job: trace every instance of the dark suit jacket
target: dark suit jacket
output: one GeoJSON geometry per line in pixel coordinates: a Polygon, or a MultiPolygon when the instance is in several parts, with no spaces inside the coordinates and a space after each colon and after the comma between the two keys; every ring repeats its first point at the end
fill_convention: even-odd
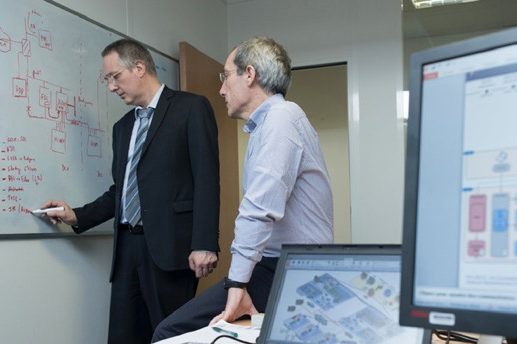
{"type": "MultiPolygon", "coordinates": [[[[156,265],[164,270],[188,269],[188,256],[192,250],[205,250],[218,252],[219,190],[219,170],[217,128],[212,108],[206,98],[190,93],[175,91],[165,87],[157,104],[138,165],[137,176],[145,238],[151,255],[156,265]]],[[[104,194],[94,201],[74,210],[78,219],[78,223],[74,230],[80,233],[114,217],[114,248],[112,274],[116,256],[117,244],[117,226],[120,221],[121,209],[121,199],[131,133],[135,119],[134,110],[131,110],[113,126],[113,156],[112,171],[114,183],[104,194]]]]}

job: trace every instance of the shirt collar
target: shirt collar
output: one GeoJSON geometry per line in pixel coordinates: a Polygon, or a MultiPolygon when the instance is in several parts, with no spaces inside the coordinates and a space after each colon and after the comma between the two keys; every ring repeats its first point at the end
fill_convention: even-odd
{"type": "MultiPolygon", "coordinates": [[[[159,99],[163,90],[165,86],[164,84],[161,84],[161,86],[155,94],[148,106],[146,106],[154,109],[156,109],[159,99]]],[[[136,106],[138,107],[135,107],[135,117],[136,119],[137,110],[144,108],[140,106],[136,106]]]]}
{"type": "Polygon", "coordinates": [[[262,123],[271,106],[280,102],[285,101],[285,100],[282,94],[276,94],[269,97],[261,104],[257,108],[250,116],[247,122],[243,125],[243,130],[248,133],[252,133],[256,128],[256,127],[262,123]]]}

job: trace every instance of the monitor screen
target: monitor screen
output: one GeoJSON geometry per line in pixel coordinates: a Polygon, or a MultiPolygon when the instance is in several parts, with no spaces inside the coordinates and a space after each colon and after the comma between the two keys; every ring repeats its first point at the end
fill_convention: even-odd
{"type": "Polygon", "coordinates": [[[361,344],[377,343],[381,344],[423,344],[425,334],[419,329],[398,326],[398,317],[400,281],[400,246],[388,245],[285,245],[283,249],[276,271],[258,344],[313,343],[330,344],[334,343],[361,344]]]}
{"type": "Polygon", "coordinates": [[[408,127],[404,216],[403,259],[400,324],[431,328],[452,329],[505,336],[517,337],[517,217],[517,30],[513,29],[417,53],[412,56],[410,67],[410,107],[408,127]]]}

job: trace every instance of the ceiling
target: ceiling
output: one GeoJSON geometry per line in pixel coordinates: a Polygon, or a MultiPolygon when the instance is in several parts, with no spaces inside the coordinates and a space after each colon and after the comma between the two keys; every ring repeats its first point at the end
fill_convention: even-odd
{"type": "Polygon", "coordinates": [[[252,1],[254,0],[220,0],[224,3],[227,4],[231,4],[245,2],[252,1]]]}
{"type": "Polygon", "coordinates": [[[479,33],[497,30],[513,26],[517,26],[517,0],[480,0],[476,2],[445,6],[441,6],[416,10],[410,0],[402,0],[403,6],[403,33],[404,39],[408,39],[470,33],[479,33]]]}
{"type": "MultiPolygon", "coordinates": [[[[456,35],[488,32],[510,27],[517,26],[517,0],[480,0],[469,3],[435,7],[416,10],[410,0],[401,0],[403,11],[403,35],[404,39],[424,38],[449,35],[456,35]]],[[[228,5],[260,0],[219,0],[228,5]]]]}

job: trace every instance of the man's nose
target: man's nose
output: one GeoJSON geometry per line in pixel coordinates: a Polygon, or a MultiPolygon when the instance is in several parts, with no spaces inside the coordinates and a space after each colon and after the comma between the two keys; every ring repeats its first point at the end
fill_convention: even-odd
{"type": "Polygon", "coordinates": [[[115,83],[108,83],[108,88],[110,92],[113,92],[118,88],[115,83]]]}

